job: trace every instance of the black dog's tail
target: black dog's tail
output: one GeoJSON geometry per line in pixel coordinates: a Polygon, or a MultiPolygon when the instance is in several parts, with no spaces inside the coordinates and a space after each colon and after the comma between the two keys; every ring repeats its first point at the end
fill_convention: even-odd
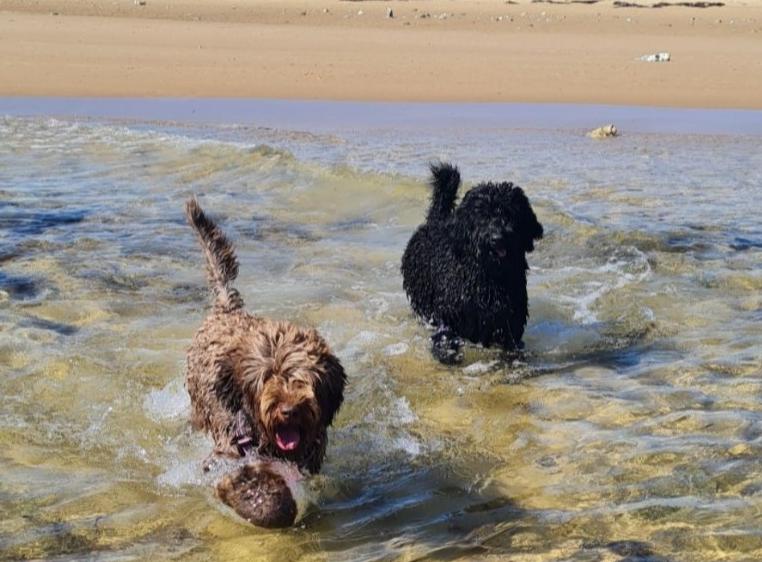
{"type": "Polygon", "coordinates": [[[215,296],[215,308],[225,312],[230,312],[243,307],[243,300],[237,290],[229,286],[238,276],[238,264],[232,244],[218,226],[205,215],[194,195],[187,201],[185,207],[188,222],[193,227],[197,234],[206,258],[208,283],[215,296]]]}
{"type": "Polygon", "coordinates": [[[427,217],[427,221],[445,219],[451,214],[454,207],[457,191],[460,185],[460,174],[458,168],[448,163],[435,163],[430,166],[432,176],[431,183],[433,190],[430,208],[427,217]]]}

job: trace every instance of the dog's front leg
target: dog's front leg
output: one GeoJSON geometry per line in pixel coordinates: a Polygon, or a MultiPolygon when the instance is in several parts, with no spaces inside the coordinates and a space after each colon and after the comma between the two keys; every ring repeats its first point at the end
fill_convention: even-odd
{"type": "Polygon", "coordinates": [[[516,339],[510,326],[509,326],[499,335],[498,341],[505,352],[513,354],[523,351],[524,347],[524,343],[522,339],[516,339]]]}
{"type": "Polygon", "coordinates": [[[431,337],[432,347],[432,353],[437,360],[446,365],[452,365],[460,363],[463,359],[463,354],[462,350],[464,342],[453,330],[444,325],[440,325],[431,337]]]}
{"type": "Polygon", "coordinates": [[[227,460],[234,460],[244,456],[239,454],[231,448],[225,448],[215,447],[212,453],[207,456],[202,463],[202,468],[204,472],[208,472],[216,468],[218,464],[223,463],[227,460]]]}
{"type": "Polygon", "coordinates": [[[223,462],[223,456],[217,453],[213,452],[206,457],[202,463],[202,470],[206,473],[211,471],[223,462]]]}

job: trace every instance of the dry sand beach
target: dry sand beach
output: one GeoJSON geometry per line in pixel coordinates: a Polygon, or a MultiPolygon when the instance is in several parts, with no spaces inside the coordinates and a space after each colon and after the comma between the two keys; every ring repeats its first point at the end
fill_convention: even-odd
{"type": "Polygon", "coordinates": [[[357,100],[567,102],[698,107],[762,108],[762,1],[732,1],[720,7],[699,8],[682,6],[651,7],[652,0],[638,2],[648,7],[618,7],[612,0],[584,3],[487,0],[356,1],[318,0],[222,0],[211,3],[201,0],[0,0],[0,96],[171,96],[357,100]],[[668,50],[673,60],[664,64],[638,61],[641,55],[668,50]]]}

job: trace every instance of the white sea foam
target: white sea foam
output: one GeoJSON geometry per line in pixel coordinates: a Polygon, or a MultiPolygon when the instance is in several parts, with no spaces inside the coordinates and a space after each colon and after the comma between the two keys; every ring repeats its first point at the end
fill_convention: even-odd
{"type": "Polygon", "coordinates": [[[394,356],[401,355],[407,352],[409,348],[408,344],[404,342],[398,342],[400,343],[391,344],[387,346],[383,349],[383,353],[388,356],[394,356]]]}
{"type": "Polygon", "coordinates": [[[151,391],[145,398],[143,402],[143,407],[147,414],[153,419],[157,421],[187,416],[190,409],[190,399],[181,379],[177,378],[170,381],[163,389],[151,391]]]}
{"type": "Polygon", "coordinates": [[[200,462],[197,458],[195,461],[191,460],[187,460],[173,464],[164,472],[157,477],[157,482],[161,487],[178,488],[189,485],[203,485],[207,484],[206,480],[203,476],[200,462]]]}
{"type": "Polygon", "coordinates": [[[422,448],[421,443],[415,438],[409,435],[405,435],[397,438],[394,441],[394,447],[405,452],[411,457],[415,457],[421,454],[422,448]]]}
{"type": "Polygon", "coordinates": [[[483,374],[490,371],[494,366],[498,364],[498,360],[494,360],[490,361],[477,361],[468,365],[462,369],[463,373],[469,375],[474,375],[483,374]]]}
{"type": "Polygon", "coordinates": [[[601,298],[610,293],[621,289],[629,285],[646,281],[651,274],[651,269],[645,254],[635,248],[626,248],[628,255],[627,259],[611,256],[606,263],[597,267],[586,268],[577,266],[571,266],[558,269],[554,276],[559,281],[565,278],[569,281],[565,283],[557,283],[561,287],[566,285],[576,288],[573,294],[559,294],[557,298],[563,303],[573,307],[573,320],[583,325],[589,325],[595,323],[599,320],[596,305],[601,298]]]}
{"type": "Polygon", "coordinates": [[[206,436],[198,432],[188,435],[182,435],[176,438],[167,440],[163,445],[159,462],[163,465],[164,470],[156,479],[157,484],[162,487],[173,488],[180,488],[184,486],[208,486],[218,474],[213,470],[206,473],[202,469],[203,462],[213,449],[211,440],[206,436]]]}
{"type": "Polygon", "coordinates": [[[372,331],[364,330],[358,333],[350,340],[346,344],[343,349],[340,350],[340,354],[347,359],[355,359],[364,353],[373,345],[378,341],[381,336],[377,333],[372,331]]]}

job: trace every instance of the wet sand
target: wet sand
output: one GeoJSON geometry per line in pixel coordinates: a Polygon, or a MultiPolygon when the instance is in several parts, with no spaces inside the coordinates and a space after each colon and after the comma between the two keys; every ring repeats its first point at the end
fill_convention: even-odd
{"type": "Polygon", "coordinates": [[[167,2],[122,0],[105,3],[76,0],[0,0],[0,96],[235,97],[339,100],[557,102],[724,108],[762,108],[762,2],[733,2],[718,8],[619,8],[608,0],[593,4],[521,3],[424,0],[419,2],[271,1],[222,0],[211,5],[202,1],[167,2]],[[668,50],[673,59],[665,64],[638,61],[641,55],[668,50]]]}

